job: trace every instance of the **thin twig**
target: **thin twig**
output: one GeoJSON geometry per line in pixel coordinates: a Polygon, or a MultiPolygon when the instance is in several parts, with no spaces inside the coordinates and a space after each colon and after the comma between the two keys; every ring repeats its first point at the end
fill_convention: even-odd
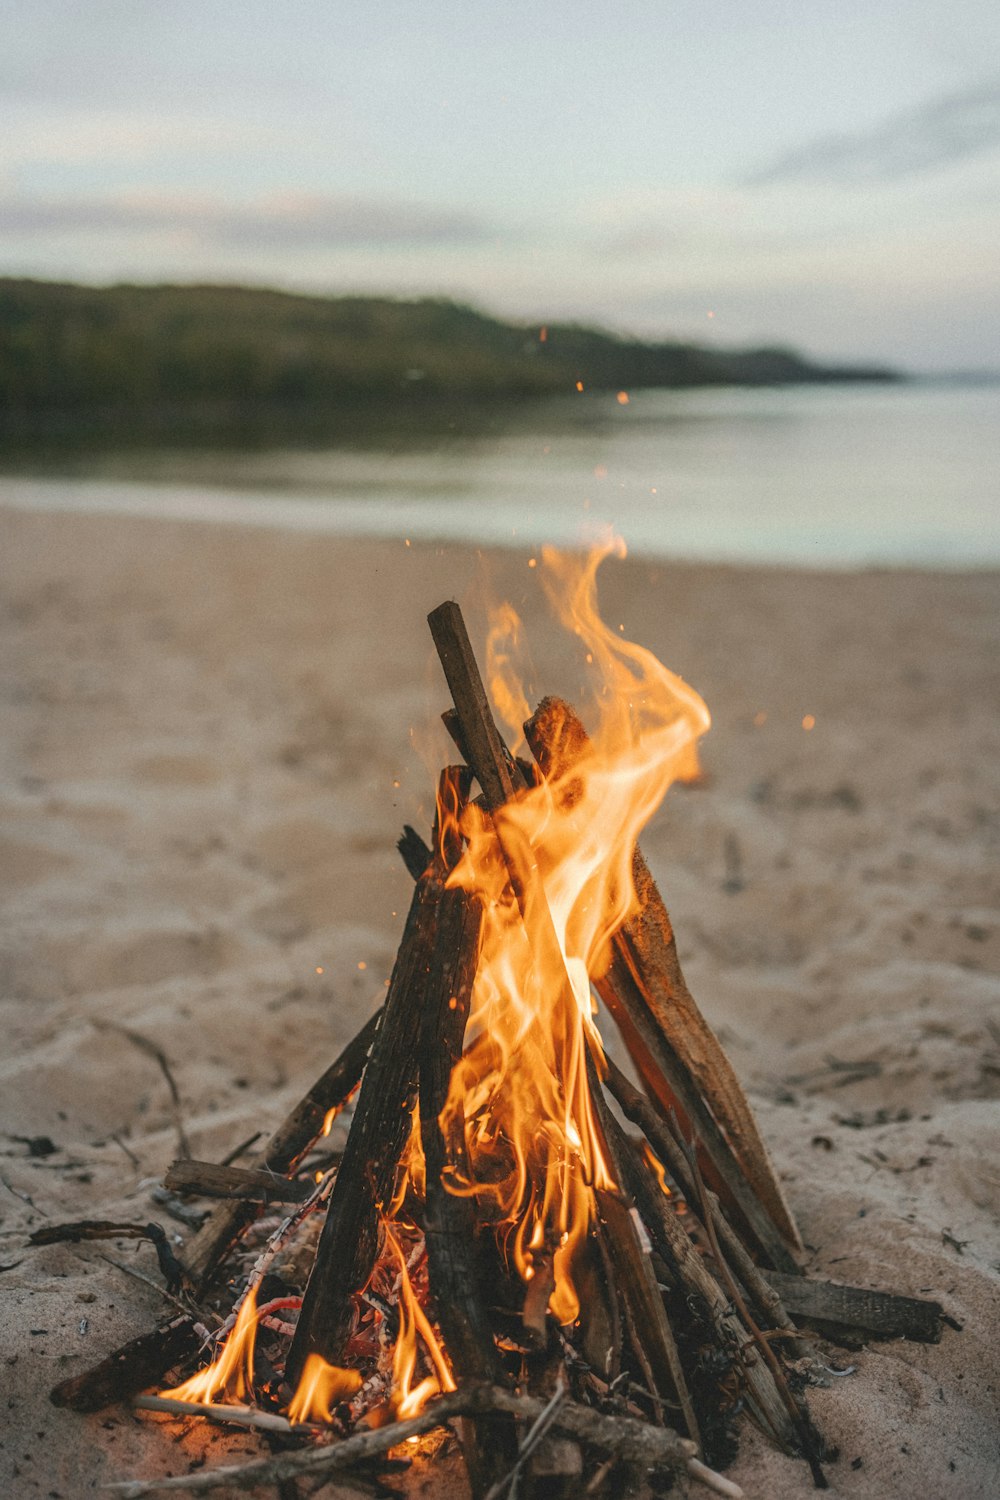
{"type": "Polygon", "coordinates": [[[264,1133],[259,1129],[235,1147],[222,1158],[221,1166],[229,1166],[233,1164],[252,1147],[264,1133]]]}
{"type": "Polygon", "coordinates": [[[137,1408],[177,1416],[194,1416],[245,1427],[288,1434],[298,1432],[320,1432],[325,1424],[313,1423],[291,1423],[286,1417],[245,1406],[187,1401],[159,1395],[139,1395],[132,1404],[137,1408]]]}

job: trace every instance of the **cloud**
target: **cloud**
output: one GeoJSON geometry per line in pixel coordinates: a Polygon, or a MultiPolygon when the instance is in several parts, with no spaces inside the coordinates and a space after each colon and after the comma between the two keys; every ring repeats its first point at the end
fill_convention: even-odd
{"type": "Polygon", "coordinates": [[[809,180],[851,185],[885,182],[925,172],[994,150],[1000,145],[1000,78],[994,78],[975,88],[937,98],[866,131],[822,137],[800,149],[772,161],[746,179],[745,185],[758,186],[794,180],[809,180]]]}
{"type": "Polygon", "coordinates": [[[489,240],[495,232],[483,219],[460,210],[406,201],[334,195],[288,193],[241,202],[205,195],[167,195],[154,192],[113,197],[92,195],[33,196],[11,192],[0,199],[0,237],[8,239],[83,233],[109,235],[157,232],[194,238],[208,244],[231,246],[252,243],[262,247],[294,249],[308,247],[347,248],[364,246],[467,244],[489,240]]]}

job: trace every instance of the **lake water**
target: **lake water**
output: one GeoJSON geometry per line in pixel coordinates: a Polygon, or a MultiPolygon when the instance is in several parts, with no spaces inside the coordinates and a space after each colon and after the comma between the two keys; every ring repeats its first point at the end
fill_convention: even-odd
{"type": "Polygon", "coordinates": [[[206,452],[167,450],[119,452],[32,466],[32,473],[0,472],[0,502],[46,509],[141,513],[283,526],[335,534],[524,545],[573,543],[595,524],[611,522],[634,554],[668,558],[841,567],[876,565],[960,568],[1000,565],[1000,386],[916,385],[901,387],[825,387],[766,390],[638,391],[623,405],[612,395],[585,395],[503,415],[503,424],[476,433],[450,430],[382,448],[365,445],[206,452]]]}

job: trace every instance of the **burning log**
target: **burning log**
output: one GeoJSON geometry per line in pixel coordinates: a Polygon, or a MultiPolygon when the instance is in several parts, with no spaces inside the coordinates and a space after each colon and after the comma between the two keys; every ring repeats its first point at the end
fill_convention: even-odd
{"type": "Polygon", "coordinates": [[[440,872],[431,867],[418,879],[367,1067],[286,1367],[287,1377],[293,1384],[300,1379],[308,1356],[315,1353],[329,1363],[337,1363],[353,1326],[353,1295],[366,1285],[376,1259],[379,1240],[379,1215],[391,1202],[402,1151],[409,1132],[417,1084],[422,992],[433,957],[443,886],[440,872]]]}
{"type": "MultiPolygon", "coordinates": [[[[483,905],[476,895],[460,889],[446,891],[441,903],[437,940],[425,997],[420,1049],[420,1123],[426,1175],[425,1233],[431,1282],[443,1337],[458,1381],[500,1383],[504,1374],[478,1287],[474,1251],[477,1228],[474,1201],[449,1190],[449,1186],[469,1179],[464,1118],[453,1116],[446,1136],[441,1124],[453,1068],[461,1056],[478,958],[483,905]]],[[[509,1417],[470,1418],[461,1434],[474,1497],[483,1496],[513,1464],[518,1447],[509,1417]]]]}
{"type": "MultiPolygon", "coordinates": [[[[273,1134],[257,1158],[256,1167],[276,1175],[290,1176],[320,1134],[329,1112],[340,1108],[356,1087],[363,1071],[382,1016],[379,1010],[365,1025],[299,1102],[273,1134]]],[[[219,1204],[184,1250],[182,1258],[186,1279],[196,1293],[204,1287],[231,1246],[258,1215],[259,1207],[246,1199],[219,1204]]]]}
{"type": "MultiPolygon", "coordinates": [[[[795,1263],[782,1242],[782,1235],[796,1248],[802,1248],[798,1232],[746,1097],[724,1052],[686,985],[681,968],[669,915],[638,846],[631,862],[638,906],[612,938],[613,959],[607,973],[595,981],[599,993],[620,1026],[644,1082],[664,1110],[679,1106],[695,1129],[730,1198],[738,1206],[771,1262],[794,1272],[795,1263]],[[764,1221],[758,1203],[775,1227],[773,1231],[764,1221]]],[[[565,778],[588,754],[590,742],[574,710],[559,698],[547,697],[524,726],[526,738],[546,778],[565,778]]]]}

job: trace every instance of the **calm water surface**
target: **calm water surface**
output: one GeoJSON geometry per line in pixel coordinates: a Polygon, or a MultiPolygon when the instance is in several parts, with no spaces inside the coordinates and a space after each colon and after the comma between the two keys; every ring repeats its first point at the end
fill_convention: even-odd
{"type": "Polygon", "coordinates": [[[613,523],[635,554],[688,559],[826,566],[903,565],[955,567],[1000,566],[1000,386],[907,386],[633,393],[627,406],[606,395],[553,402],[507,418],[502,428],[467,436],[453,431],[389,449],[293,447],[250,452],[147,451],[88,456],[19,473],[0,473],[0,502],[47,509],[141,513],[287,526],[335,534],[527,545],[574,542],[593,523],[613,523]]]}

